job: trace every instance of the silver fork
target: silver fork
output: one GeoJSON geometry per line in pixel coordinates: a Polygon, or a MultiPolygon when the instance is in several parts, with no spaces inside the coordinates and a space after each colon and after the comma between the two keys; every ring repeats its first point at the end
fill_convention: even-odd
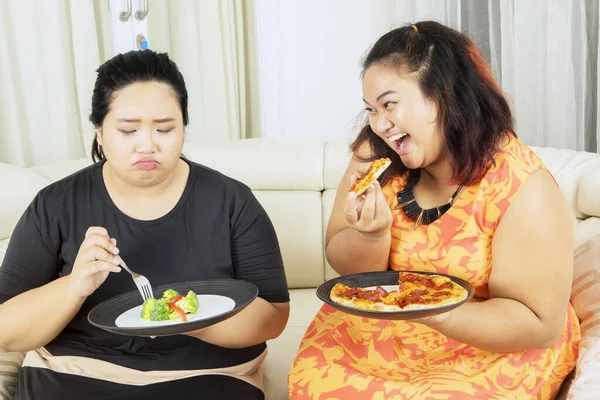
{"type": "Polygon", "coordinates": [[[132,277],[134,282],[143,298],[145,302],[145,300],[151,297],[155,297],[153,295],[152,287],[148,279],[144,276],[136,273],[131,270],[125,263],[119,255],[116,255],[114,258],[119,262],[120,266],[124,268],[132,277]]]}

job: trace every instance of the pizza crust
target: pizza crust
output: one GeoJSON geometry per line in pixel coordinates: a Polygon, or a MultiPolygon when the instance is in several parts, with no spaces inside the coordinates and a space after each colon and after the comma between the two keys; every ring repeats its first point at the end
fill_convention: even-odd
{"type": "Polygon", "coordinates": [[[355,192],[357,196],[365,192],[371,184],[373,184],[386,169],[390,166],[392,162],[389,158],[382,158],[374,161],[371,165],[367,173],[361,178],[356,181],[349,190],[349,192],[355,192]]]}

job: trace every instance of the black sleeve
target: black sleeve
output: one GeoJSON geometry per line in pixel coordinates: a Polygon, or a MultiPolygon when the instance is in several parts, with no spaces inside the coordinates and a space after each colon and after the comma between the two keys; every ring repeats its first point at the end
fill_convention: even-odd
{"type": "Polygon", "coordinates": [[[235,278],[252,283],[259,289],[259,297],[269,302],[289,302],[289,296],[284,267],[277,237],[273,225],[267,214],[247,186],[242,193],[238,193],[232,209],[231,245],[232,251],[232,259],[235,278]]]}
{"type": "Polygon", "coordinates": [[[24,292],[44,285],[56,279],[60,268],[58,249],[52,249],[52,245],[44,236],[43,231],[49,232],[50,224],[48,213],[44,212],[39,193],[19,220],[11,236],[4,260],[0,269],[0,304],[24,292]]]}

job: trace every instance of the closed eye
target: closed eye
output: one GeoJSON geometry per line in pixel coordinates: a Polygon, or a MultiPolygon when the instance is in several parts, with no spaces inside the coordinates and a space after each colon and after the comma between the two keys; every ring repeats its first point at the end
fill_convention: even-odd
{"type": "Polygon", "coordinates": [[[136,130],[128,130],[130,131],[119,129],[119,131],[125,135],[130,135],[136,132],[136,130]]]}
{"type": "Polygon", "coordinates": [[[169,128],[164,130],[158,129],[157,128],[157,132],[164,134],[166,134],[170,132],[175,128],[173,127],[174,128],[169,128]]]}

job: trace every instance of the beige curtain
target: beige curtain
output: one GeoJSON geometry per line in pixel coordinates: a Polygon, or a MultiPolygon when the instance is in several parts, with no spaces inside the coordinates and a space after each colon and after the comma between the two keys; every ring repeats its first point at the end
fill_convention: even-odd
{"type": "Polygon", "coordinates": [[[235,0],[149,0],[148,35],[149,48],[162,52],[168,52],[171,58],[177,63],[185,78],[189,96],[189,106],[190,124],[186,132],[188,140],[206,140],[239,139],[260,136],[258,100],[258,85],[256,69],[255,28],[253,12],[253,1],[235,0]]]}
{"type": "Polygon", "coordinates": [[[88,153],[93,131],[87,120],[95,77],[95,71],[100,63],[111,56],[112,40],[110,36],[107,1],[51,0],[1,0],[0,8],[0,162],[23,166],[40,165],[82,157],[88,153]]]}

